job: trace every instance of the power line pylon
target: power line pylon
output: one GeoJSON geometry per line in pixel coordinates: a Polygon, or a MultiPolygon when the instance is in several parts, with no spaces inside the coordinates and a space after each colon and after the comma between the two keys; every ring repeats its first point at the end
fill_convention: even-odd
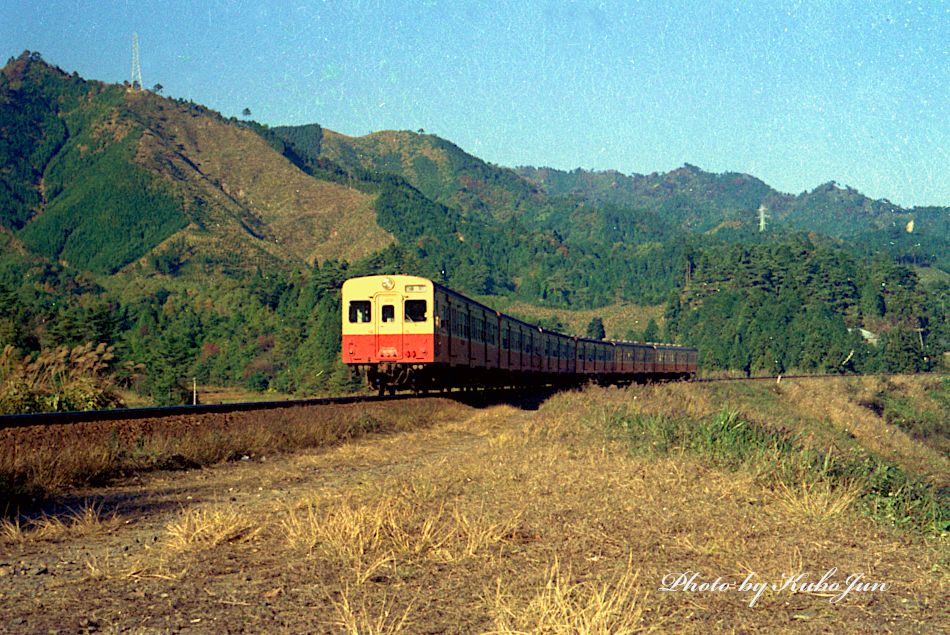
{"type": "Polygon", "coordinates": [[[137,33],[132,33],[132,65],[131,90],[141,90],[143,86],[140,64],[139,53],[139,46],[137,33]]]}

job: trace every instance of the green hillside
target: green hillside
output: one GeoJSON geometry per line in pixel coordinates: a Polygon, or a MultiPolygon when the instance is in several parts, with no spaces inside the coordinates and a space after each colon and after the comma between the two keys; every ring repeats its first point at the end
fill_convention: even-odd
{"type": "MultiPolygon", "coordinates": [[[[450,142],[433,135],[403,131],[387,131],[374,133],[361,137],[348,137],[325,129],[319,142],[309,144],[304,150],[335,162],[349,170],[398,175],[433,201],[457,209],[462,212],[503,221],[536,208],[544,202],[538,191],[512,170],[489,164],[465,152],[450,142]]],[[[274,129],[290,140],[300,135],[299,128],[287,127],[274,129]]]]}

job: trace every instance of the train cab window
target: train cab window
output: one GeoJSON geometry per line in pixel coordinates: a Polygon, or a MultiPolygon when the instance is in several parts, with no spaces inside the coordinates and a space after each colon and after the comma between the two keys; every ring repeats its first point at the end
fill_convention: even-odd
{"type": "Polygon", "coordinates": [[[427,304],[426,300],[414,300],[405,300],[405,322],[425,322],[427,318],[427,304]]]}
{"type": "Polygon", "coordinates": [[[371,301],[355,300],[350,302],[348,312],[350,323],[367,323],[371,322],[371,301]]]}
{"type": "Polygon", "coordinates": [[[390,323],[395,321],[395,309],[394,305],[383,305],[381,313],[381,321],[384,323],[390,323]]]}

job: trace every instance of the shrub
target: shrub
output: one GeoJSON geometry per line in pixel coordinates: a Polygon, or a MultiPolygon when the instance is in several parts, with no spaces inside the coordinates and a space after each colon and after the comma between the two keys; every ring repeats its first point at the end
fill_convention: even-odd
{"type": "Polygon", "coordinates": [[[6,346],[0,355],[0,414],[26,413],[48,411],[56,412],[100,409],[124,406],[115,391],[114,378],[110,371],[110,363],[114,358],[113,347],[102,344],[94,347],[92,342],[72,348],[63,346],[55,349],[44,349],[34,358],[30,356],[20,358],[13,346],[6,346]]]}

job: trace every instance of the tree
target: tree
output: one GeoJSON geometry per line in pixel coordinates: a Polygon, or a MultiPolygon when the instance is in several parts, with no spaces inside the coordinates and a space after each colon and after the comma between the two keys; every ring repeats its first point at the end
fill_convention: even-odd
{"type": "Polygon", "coordinates": [[[157,93],[155,94],[159,94],[163,91],[163,87],[161,83],[156,83],[153,88],[153,92],[157,93]]]}
{"type": "Polygon", "coordinates": [[[929,361],[920,349],[918,334],[902,325],[888,332],[884,337],[882,356],[883,371],[888,372],[917,372],[929,370],[929,361]]]}
{"type": "Polygon", "coordinates": [[[252,114],[250,109],[248,108],[244,108],[242,112],[242,116],[246,117],[250,117],[251,115],[252,114]]]}
{"type": "Polygon", "coordinates": [[[546,330],[564,333],[566,329],[566,325],[555,315],[538,318],[535,322],[539,327],[546,330]]]}
{"type": "Polygon", "coordinates": [[[599,340],[605,339],[606,335],[602,318],[598,316],[594,316],[591,320],[587,327],[586,334],[587,337],[599,340]]]}
{"type": "Polygon", "coordinates": [[[648,342],[655,342],[659,338],[660,332],[659,328],[655,320],[651,317],[643,333],[643,341],[648,342]]]}

